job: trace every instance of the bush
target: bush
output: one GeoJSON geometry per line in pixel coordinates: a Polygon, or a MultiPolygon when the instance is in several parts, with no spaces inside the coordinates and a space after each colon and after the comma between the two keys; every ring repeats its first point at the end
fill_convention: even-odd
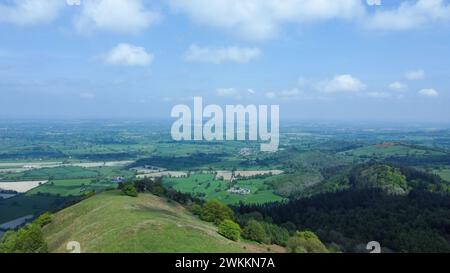
{"type": "Polygon", "coordinates": [[[151,193],[155,195],[160,197],[164,195],[165,191],[165,189],[161,186],[156,186],[152,189],[151,193]]]}
{"type": "Polygon", "coordinates": [[[289,239],[287,243],[287,247],[291,253],[329,253],[329,251],[326,247],[314,233],[309,231],[305,231],[303,232],[297,232],[294,236],[289,239]]]}
{"type": "Polygon", "coordinates": [[[261,243],[267,242],[267,236],[264,228],[262,224],[257,221],[252,219],[253,220],[249,220],[243,231],[243,236],[248,239],[251,240],[261,243]]]}
{"type": "Polygon", "coordinates": [[[6,232],[2,239],[0,243],[0,253],[44,253],[48,252],[48,248],[46,243],[43,237],[41,226],[37,223],[33,223],[28,225],[25,227],[18,230],[17,232],[11,231],[6,232]]]}
{"type": "Polygon", "coordinates": [[[229,239],[235,241],[239,241],[240,239],[241,229],[239,225],[233,221],[231,220],[224,220],[218,227],[218,233],[229,239]]]}
{"type": "Polygon", "coordinates": [[[137,197],[138,195],[137,191],[133,184],[131,183],[124,183],[121,188],[122,194],[125,195],[133,197],[137,197]]]}
{"type": "Polygon", "coordinates": [[[217,225],[221,223],[223,221],[228,219],[229,220],[233,220],[234,215],[232,210],[229,207],[222,203],[216,200],[210,200],[203,205],[202,210],[200,216],[201,219],[208,222],[213,222],[217,225]]]}
{"type": "Polygon", "coordinates": [[[37,224],[41,227],[43,227],[52,222],[52,216],[49,212],[45,212],[45,213],[39,216],[35,221],[36,225],[37,224]]]}
{"type": "Polygon", "coordinates": [[[200,216],[202,212],[202,208],[199,204],[195,203],[191,206],[191,212],[195,215],[200,216]]]}
{"type": "Polygon", "coordinates": [[[267,237],[268,243],[275,244],[283,246],[286,246],[287,242],[289,238],[289,233],[287,229],[276,225],[274,224],[263,222],[262,224],[264,228],[267,237]]]}

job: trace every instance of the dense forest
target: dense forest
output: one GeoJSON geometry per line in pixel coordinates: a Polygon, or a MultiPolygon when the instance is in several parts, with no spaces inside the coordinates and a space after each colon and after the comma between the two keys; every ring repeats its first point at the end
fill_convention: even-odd
{"type": "Polygon", "coordinates": [[[259,213],[267,221],[299,230],[311,230],[317,233],[322,240],[340,250],[346,252],[359,252],[368,241],[379,241],[386,251],[405,252],[450,252],[450,196],[441,190],[443,181],[433,176],[407,168],[397,168],[385,165],[374,164],[370,166],[366,165],[355,168],[349,174],[350,188],[290,201],[286,203],[274,203],[262,205],[241,205],[235,208],[239,214],[259,213]]]}

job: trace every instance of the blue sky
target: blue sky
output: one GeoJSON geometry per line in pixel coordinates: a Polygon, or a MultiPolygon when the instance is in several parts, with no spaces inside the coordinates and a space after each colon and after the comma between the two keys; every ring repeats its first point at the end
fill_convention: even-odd
{"type": "Polygon", "coordinates": [[[280,104],[281,118],[305,120],[385,121],[416,122],[450,122],[450,1],[442,0],[397,1],[355,0],[170,0],[166,1],[114,0],[80,0],[80,5],[69,5],[66,0],[0,0],[0,115],[4,118],[170,118],[170,109],[177,104],[192,104],[192,96],[203,96],[206,104],[280,104]]]}

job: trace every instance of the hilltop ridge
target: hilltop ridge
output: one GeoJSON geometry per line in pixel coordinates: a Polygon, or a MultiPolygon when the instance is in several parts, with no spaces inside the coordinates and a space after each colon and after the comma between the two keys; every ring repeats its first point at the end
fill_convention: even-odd
{"type": "Polygon", "coordinates": [[[120,195],[119,191],[109,191],[97,195],[54,214],[52,223],[43,228],[45,240],[48,244],[50,252],[69,252],[66,248],[68,242],[73,241],[79,242],[81,246],[81,252],[169,252],[213,252],[217,253],[238,252],[280,252],[284,251],[282,247],[243,242],[235,242],[227,239],[218,234],[215,226],[209,223],[201,221],[178,203],[149,194],[141,194],[136,198],[120,195]]]}

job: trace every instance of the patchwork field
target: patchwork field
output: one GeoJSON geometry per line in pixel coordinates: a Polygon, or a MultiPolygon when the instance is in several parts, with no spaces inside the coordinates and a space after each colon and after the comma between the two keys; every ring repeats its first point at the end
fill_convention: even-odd
{"type": "Polygon", "coordinates": [[[173,188],[181,192],[190,193],[196,196],[207,199],[216,199],[228,204],[236,204],[240,202],[251,203],[263,203],[283,200],[282,197],[275,194],[270,184],[273,180],[277,179],[277,176],[273,176],[265,178],[241,180],[235,180],[231,186],[229,181],[217,180],[213,173],[192,173],[189,177],[177,178],[173,178],[165,177],[163,180],[165,185],[173,188]],[[250,194],[239,194],[227,192],[231,187],[247,189],[250,190],[250,194]]]}
{"type": "MultiPolygon", "coordinates": [[[[116,189],[117,183],[113,182],[114,178],[119,177],[126,179],[134,178],[134,172],[115,166],[87,167],[73,166],[64,166],[66,167],[42,168],[32,169],[18,173],[1,174],[0,188],[7,190],[17,190],[22,194],[4,199],[0,199],[0,223],[12,220],[25,215],[36,215],[45,211],[54,209],[59,207],[66,202],[90,192],[94,191],[98,192],[110,189],[116,189]],[[3,182],[5,181],[15,181],[13,182],[3,182]]],[[[116,163],[111,163],[108,165],[116,165],[116,163]]]]}
{"type": "Polygon", "coordinates": [[[61,196],[77,196],[81,195],[90,191],[99,191],[112,188],[115,188],[116,185],[109,183],[98,183],[94,180],[90,179],[68,179],[64,180],[54,180],[39,187],[33,189],[27,193],[28,195],[43,194],[47,194],[61,196]]]}

